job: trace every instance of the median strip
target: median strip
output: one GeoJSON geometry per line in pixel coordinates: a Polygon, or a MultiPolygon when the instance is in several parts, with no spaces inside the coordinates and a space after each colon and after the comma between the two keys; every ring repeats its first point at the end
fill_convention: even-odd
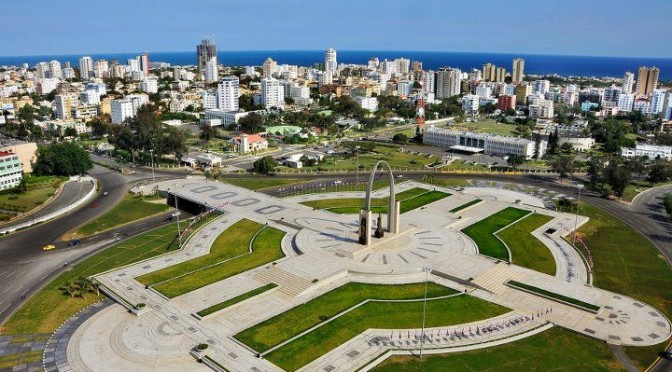
{"type": "Polygon", "coordinates": [[[575,307],[593,313],[597,313],[601,307],[588,303],[579,300],[546,290],[533,286],[516,281],[511,280],[505,283],[511,287],[517,289],[549,299],[575,307]]]}

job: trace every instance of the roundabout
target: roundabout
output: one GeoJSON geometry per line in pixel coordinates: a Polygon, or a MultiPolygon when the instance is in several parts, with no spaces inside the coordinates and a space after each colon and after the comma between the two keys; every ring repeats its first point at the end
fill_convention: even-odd
{"type": "MultiPolygon", "coordinates": [[[[299,203],[328,197],[320,194],[279,199],[226,184],[190,179],[160,182],[158,189],[176,198],[220,211],[222,215],[199,230],[177,251],[94,276],[104,292],[122,304],[109,307],[82,324],[68,344],[68,359],[73,370],[107,370],[122,365],[131,370],[142,369],[159,370],[169,364],[174,370],[195,370],[206,366],[197,364],[190,353],[214,369],[261,371],[294,369],[330,371],[368,369],[393,353],[445,353],[487,347],[518,340],[557,326],[617,345],[647,346],[660,343],[671,336],[670,322],[663,314],[646,303],[592,286],[590,270],[575,249],[563,238],[588,218],[545,209],[543,201],[533,196],[494,188],[466,188],[458,190],[435,187],[411,181],[369,193],[371,197],[384,197],[417,188],[450,194],[445,198],[401,214],[370,216],[370,208],[357,215],[315,210],[299,203]],[[279,246],[285,258],[276,259],[171,298],[154,285],[144,285],[136,278],[210,254],[213,240],[243,218],[283,232],[279,246]],[[548,221],[529,233],[546,246],[555,261],[556,275],[549,275],[482,254],[473,238],[462,232],[511,207],[525,214],[500,230],[536,214],[548,217],[548,221]],[[379,300],[392,309],[412,309],[423,302],[416,286],[437,285],[437,297],[428,302],[430,318],[426,328],[420,327],[421,312],[413,322],[388,319],[388,327],[369,327],[360,319],[362,332],[327,346],[306,342],[343,319],[356,319],[357,310],[379,300]],[[329,309],[319,302],[343,291],[350,282],[384,287],[367,297],[349,297],[353,302],[330,302],[333,314],[318,318],[304,316],[293,322],[286,321],[314,309],[329,309]],[[303,342],[320,352],[289,362],[283,358],[303,342]],[[279,332],[273,342],[254,343],[252,335],[270,325],[279,332]],[[202,317],[196,315],[200,310],[243,296],[242,300],[202,317]],[[243,295],[269,284],[276,286],[250,297],[243,295]],[[435,309],[461,309],[442,318],[435,309]],[[380,224],[386,228],[381,239],[374,236],[380,224]],[[194,351],[194,346],[204,343],[209,347],[204,351],[194,351]],[[384,299],[388,286],[401,286],[384,299]],[[140,310],[129,304],[147,304],[140,310]],[[362,227],[368,240],[361,241],[362,227]]],[[[362,193],[332,193],[329,198],[363,197],[362,193]]],[[[388,211],[396,210],[391,196],[388,211]]],[[[507,244],[503,242],[511,257],[515,258],[507,244]]],[[[236,264],[233,259],[220,265],[236,264]]]]}

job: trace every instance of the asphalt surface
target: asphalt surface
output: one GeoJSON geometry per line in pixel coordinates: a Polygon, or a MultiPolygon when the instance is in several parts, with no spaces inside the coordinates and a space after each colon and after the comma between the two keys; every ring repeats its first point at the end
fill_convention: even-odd
{"type": "Polygon", "coordinates": [[[5,224],[0,225],[3,228],[8,228],[15,225],[18,225],[27,221],[33,220],[57,211],[65,207],[74,203],[85,196],[90,191],[91,183],[89,182],[77,182],[69,181],[64,184],[59,195],[53,200],[40,209],[40,210],[5,224]]]}

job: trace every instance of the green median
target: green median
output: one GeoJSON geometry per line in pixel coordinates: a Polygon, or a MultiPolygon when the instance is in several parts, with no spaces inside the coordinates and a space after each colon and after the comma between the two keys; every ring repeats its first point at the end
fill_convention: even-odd
{"type": "Polygon", "coordinates": [[[540,288],[526,284],[517,281],[510,280],[506,284],[512,287],[517,289],[521,289],[541,296],[547,298],[572,305],[579,308],[595,313],[599,311],[600,307],[595,305],[553,292],[540,288]]]}
{"type": "Polygon", "coordinates": [[[197,311],[197,315],[203,317],[233,305],[241,302],[245,300],[253,297],[277,287],[277,284],[273,283],[270,283],[263,286],[248,292],[212,306],[198,312],[197,311]]]}

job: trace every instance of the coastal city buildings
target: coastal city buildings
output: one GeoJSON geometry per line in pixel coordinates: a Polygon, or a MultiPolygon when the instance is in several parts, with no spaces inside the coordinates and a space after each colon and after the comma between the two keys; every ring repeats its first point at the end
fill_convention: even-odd
{"type": "Polygon", "coordinates": [[[642,95],[647,95],[651,94],[658,84],[659,75],[660,71],[657,67],[652,67],[650,68],[643,66],[638,69],[636,88],[636,93],[642,95]]]}
{"type": "MultiPolygon", "coordinates": [[[[535,141],[519,138],[508,137],[488,134],[462,131],[457,131],[449,129],[430,126],[424,130],[423,144],[449,149],[460,152],[475,154],[481,153],[486,155],[505,156],[512,154],[523,156],[529,159],[535,155],[535,141]]],[[[541,157],[546,152],[546,141],[539,142],[538,156],[541,157]]]]}
{"type": "Polygon", "coordinates": [[[512,83],[514,84],[518,84],[522,82],[523,82],[524,74],[525,60],[521,58],[517,58],[513,60],[512,77],[512,83]]]}

